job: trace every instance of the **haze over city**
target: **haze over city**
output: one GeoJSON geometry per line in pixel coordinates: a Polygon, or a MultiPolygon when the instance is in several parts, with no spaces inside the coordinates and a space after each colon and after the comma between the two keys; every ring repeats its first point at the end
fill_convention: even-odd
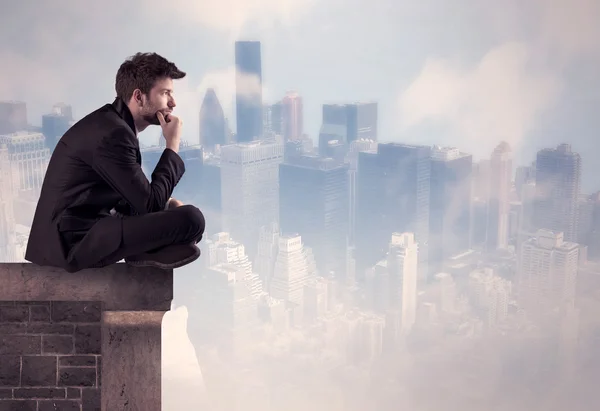
{"type": "MultiPolygon", "coordinates": [[[[465,1],[320,0],[144,1],[94,3],[63,0],[46,3],[0,0],[1,5],[0,148],[1,193],[0,261],[24,262],[24,249],[47,163],[61,136],[80,118],[114,99],[115,71],[126,58],[140,51],[158,52],[188,74],[175,82],[176,114],[184,120],[181,153],[187,169],[173,196],[202,210],[207,221],[198,262],[175,270],[175,299],[163,322],[163,410],[400,410],[596,410],[600,357],[597,350],[600,325],[600,145],[598,141],[600,98],[600,2],[592,0],[465,1]]],[[[166,143],[157,126],[140,133],[143,168],[149,179],[166,143]]]]}

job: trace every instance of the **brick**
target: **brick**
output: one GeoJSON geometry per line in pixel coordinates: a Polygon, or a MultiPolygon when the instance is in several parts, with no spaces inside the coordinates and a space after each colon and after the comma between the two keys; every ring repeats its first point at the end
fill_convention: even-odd
{"type": "Polygon", "coordinates": [[[10,388],[0,388],[0,399],[9,399],[13,398],[13,390],[10,388]]]}
{"type": "Polygon", "coordinates": [[[20,381],[21,359],[19,356],[0,356],[0,386],[9,387],[14,386],[19,386],[20,381]]]}
{"type": "Polygon", "coordinates": [[[74,347],[73,338],[72,336],[50,335],[43,335],[42,338],[42,352],[45,354],[72,354],[74,347]]]}
{"type": "Polygon", "coordinates": [[[30,321],[38,322],[39,321],[49,322],[51,317],[50,316],[50,307],[48,306],[31,306],[30,308],[29,306],[30,314],[30,321]]]}
{"type": "Polygon", "coordinates": [[[22,356],[21,383],[21,387],[57,387],[57,358],[54,356],[22,356]]]}
{"type": "Polygon", "coordinates": [[[74,335],[75,337],[75,353],[82,354],[101,354],[101,329],[99,324],[97,325],[77,325],[74,335]]]}
{"type": "Polygon", "coordinates": [[[14,390],[14,398],[17,399],[64,399],[66,396],[66,390],[63,388],[18,388],[14,390]]]}
{"type": "Polygon", "coordinates": [[[37,401],[33,400],[0,400],[0,411],[37,411],[37,401]]]}
{"type": "Polygon", "coordinates": [[[92,355],[71,355],[67,356],[59,356],[59,367],[67,367],[88,366],[96,366],[96,356],[92,355]]]}
{"type": "Polygon", "coordinates": [[[75,322],[82,322],[86,323],[93,322],[100,322],[101,318],[101,302],[74,302],[69,301],[67,302],[52,302],[51,311],[51,315],[52,321],[75,322]]]}
{"type": "Polygon", "coordinates": [[[39,401],[38,406],[38,411],[81,411],[81,406],[79,400],[42,400],[44,401],[39,401]]]}
{"type": "Polygon", "coordinates": [[[41,337],[29,335],[0,335],[0,355],[22,355],[41,354],[41,337]]]}
{"type": "Polygon", "coordinates": [[[43,306],[50,307],[51,303],[50,301],[32,301],[26,300],[28,301],[17,301],[16,300],[15,305],[28,306],[43,306]]]}
{"type": "Polygon", "coordinates": [[[67,387],[66,389],[67,399],[81,399],[82,393],[81,388],[67,387]]]}
{"type": "Polygon", "coordinates": [[[74,331],[74,324],[63,324],[41,323],[33,323],[28,325],[28,333],[33,334],[45,334],[68,335],[72,335],[74,331]]]}
{"type": "Polygon", "coordinates": [[[64,367],[59,369],[59,386],[86,387],[94,387],[96,382],[96,367],[84,368],[68,367],[64,367]]]}
{"type": "Polygon", "coordinates": [[[29,320],[29,308],[24,306],[4,306],[0,308],[0,321],[5,322],[25,322],[29,320]]]}
{"type": "Polygon", "coordinates": [[[101,411],[101,390],[96,388],[82,388],[82,411],[101,411]]]}
{"type": "Polygon", "coordinates": [[[13,334],[25,334],[27,331],[27,323],[21,322],[23,323],[6,323],[0,324],[0,336],[2,335],[13,334]]]}

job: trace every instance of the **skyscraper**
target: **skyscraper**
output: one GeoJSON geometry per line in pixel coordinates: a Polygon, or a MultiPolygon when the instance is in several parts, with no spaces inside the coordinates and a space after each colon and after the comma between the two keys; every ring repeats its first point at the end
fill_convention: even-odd
{"type": "Polygon", "coordinates": [[[490,186],[487,217],[487,250],[492,251],[498,249],[506,249],[508,245],[509,229],[509,213],[510,203],[509,198],[512,182],[512,153],[510,147],[506,142],[501,142],[492,153],[490,164],[490,177],[489,186],[490,186]]]}
{"type": "Polygon", "coordinates": [[[288,92],[281,102],[282,109],[283,136],[285,141],[292,140],[297,140],[302,137],[303,129],[303,109],[302,98],[298,93],[292,92],[288,92]]]}
{"type": "Polygon", "coordinates": [[[72,107],[63,103],[58,103],[53,106],[52,112],[42,116],[42,132],[45,138],[46,145],[52,152],[60,139],[73,123],[72,111],[72,107]]]}
{"type": "Polygon", "coordinates": [[[312,252],[309,248],[304,246],[302,239],[300,235],[285,235],[278,238],[278,252],[274,267],[273,278],[272,277],[270,292],[273,297],[296,305],[302,308],[304,300],[304,288],[308,284],[310,279],[316,278],[317,271],[312,262],[312,252]]]}
{"type": "Polygon", "coordinates": [[[349,244],[353,246],[355,242],[356,206],[356,190],[358,166],[358,157],[360,152],[368,152],[377,153],[377,142],[368,139],[364,140],[360,140],[356,140],[351,143],[347,155],[347,160],[349,167],[348,173],[349,177],[349,217],[350,221],[349,230],[349,244]]]}
{"type": "Polygon", "coordinates": [[[362,102],[358,103],[346,104],[347,113],[348,143],[356,140],[365,139],[369,139],[377,141],[378,137],[378,106],[377,102],[362,102]]]}
{"type": "Polygon", "coordinates": [[[27,191],[39,195],[50,157],[50,151],[45,145],[45,141],[44,137],[41,133],[24,131],[21,131],[6,135],[0,135],[0,145],[6,145],[11,166],[11,170],[13,181],[13,190],[15,195],[27,191]]]}
{"type": "Polygon", "coordinates": [[[418,246],[415,241],[413,233],[393,233],[390,245],[390,251],[388,257],[388,274],[390,278],[392,298],[392,306],[400,308],[401,318],[401,329],[403,333],[408,333],[414,324],[416,319],[417,295],[418,251],[418,246]]]}
{"type": "Polygon", "coordinates": [[[314,156],[296,156],[279,167],[280,185],[280,224],[283,235],[297,233],[302,236],[303,242],[313,249],[318,268],[323,277],[335,272],[336,277],[343,279],[346,274],[346,252],[349,224],[348,205],[348,167],[331,159],[325,159],[314,156]]]}
{"type": "Polygon", "coordinates": [[[577,274],[578,270],[579,247],[577,243],[565,241],[562,233],[553,232],[549,230],[538,230],[536,236],[523,243],[519,254],[517,276],[519,292],[519,305],[535,317],[549,313],[552,309],[570,304],[574,301],[577,274]]]}
{"type": "Polygon", "coordinates": [[[470,249],[471,223],[472,158],[470,154],[463,153],[455,148],[441,147],[435,146],[432,152],[429,226],[430,230],[429,245],[429,261],[435,271],[440,271],[444,262],[449,258],[470,249]]]}
{"type": "Polygon", "coordinates": [[[578,226],[578,203],[581,187],[581,158],[579,154],[571,151],[571,146],[567,144],[562,144],[557,147],[540,150],[537,154],[536,165],[536,188],[535,225],[536,229],[547,229],[556,232],[563,232],[565,241],[577,242],[578,226]]]}
{"type": "Polygon", "coordinates": [[[266,141],[254,141],[245,143],[224,146],[221,150],[221,191],[223,219],[223,229],[230,233],[234,240],[244,244],[251,259],[255,257],[261,227],[266,226],[278,221],[279,215],[279,177],[278,168],[283,159],[283,144],[266,141]]]}
{"type": "Polygon", "coordinates": [[[236,111],[237,133],[237,142],[246,142],[261,138],[263,133],[263,125],[262,80],[261,55],[261,44],[257,41],[236,41],[235,46],[236,86],[236,111]]]}
{"type": "Polygon", "coordinates": [[[0,259],[4,262],[13,262],[17,261],[16,238],[16,224],[14,204],[15,197],[13,187],[13,182],[10,159],[6,145],[2,144],[0,147],[0,259]]]}
{"type": "Polygon", "coordinates": [[[223,145],[227,144],[226,125],[224,113],[214,89],[210,88],[206,91],[199,114],[200,118],[199,123],[199,141],[205,150],[213,152],[216,145],[223,145]]]}
{"type": "Polygon", "coordinates": [[[360,152],[358,156],[358,169],[356,187],[356,206],[355,233],[357,277],[364,277],[364,270],[371,267],[383,258],[387,252],[390,238],[394,232],[411,232],[415,234],[415,239],[419,244],[419,277],[424,280],[428,270],[426,266],[428,252],[430,186],[431,148],[427,146],[416,146],[393,143],[378,144],[376,153],[360,152]]]}
{"type": "Polygon", "coordinates": [[[337,140],[344,144],[349,144],[353,141],[363,139],[377,140],[378,106],[376,102],[370,102],[368,103],[336,104],[324,104],[322,108],[322,124],[319,136],[319,153],[324,156],[329,141],[337,140]]]}

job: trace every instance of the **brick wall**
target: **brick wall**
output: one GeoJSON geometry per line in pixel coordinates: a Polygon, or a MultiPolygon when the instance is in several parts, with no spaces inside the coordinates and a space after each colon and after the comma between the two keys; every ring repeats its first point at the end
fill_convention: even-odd
{"type": "Polygon", "coordinates": [[[0,411],[100,411],[101,347],[100,330],[101,302],[64,302],[60,301],[46,302],[20,302],[0,301],[0,411]]]}

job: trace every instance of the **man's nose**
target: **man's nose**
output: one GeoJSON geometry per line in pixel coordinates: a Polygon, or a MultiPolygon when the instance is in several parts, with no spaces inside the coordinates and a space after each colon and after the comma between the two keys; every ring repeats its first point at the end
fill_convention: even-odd
{"type": "Polygon", "coordinates": [[[176,102],[174,98],[171,98],[168,103],[168,106],[172,108],[175,108],[176,106],[176,102]]]}

